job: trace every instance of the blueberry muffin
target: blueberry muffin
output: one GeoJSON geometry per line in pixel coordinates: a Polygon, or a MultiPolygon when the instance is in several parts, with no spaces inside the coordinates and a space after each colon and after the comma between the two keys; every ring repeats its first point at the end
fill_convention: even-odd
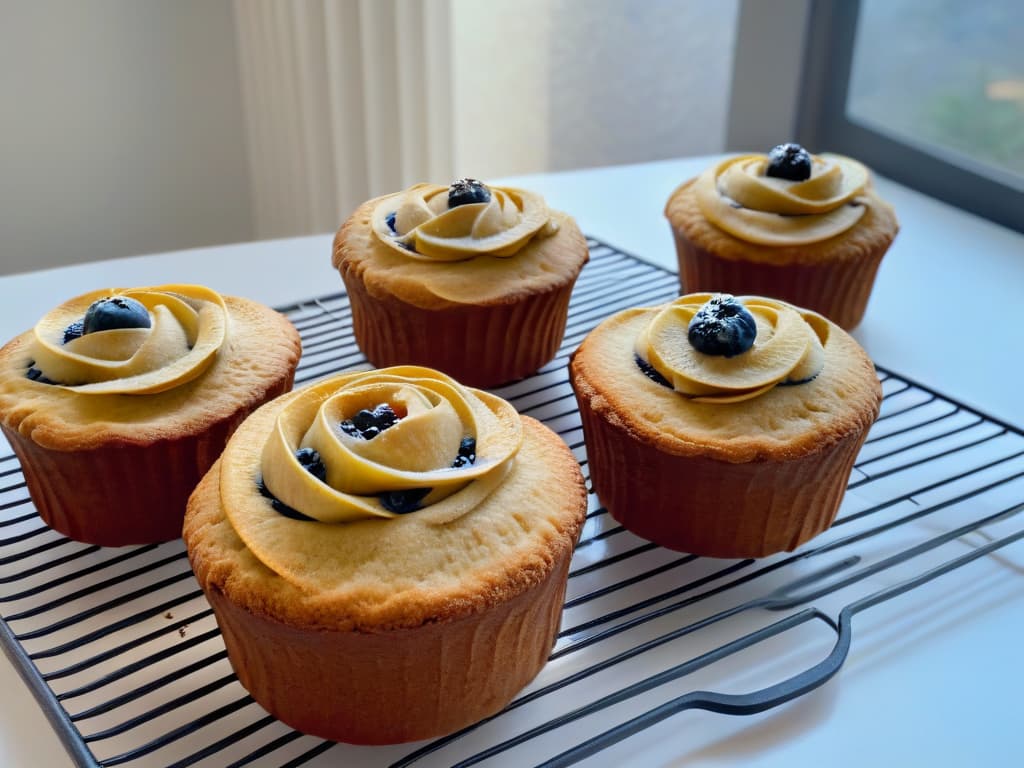
{"type": "Polygon", "coordinates": [[[759,557],[794,548],[830,527],[838,509],[855,459],[881,404],[881,387],[871,361],[850,335],[820,315],[773,299],[691,293],[663,306],[625,310],[607,319],[588,335],[570,361],[570,377],[580,408],[593,488],[612,516],[630,530],[665,547],[712,557],[759,557]]]}
{"type": "Polygon", "coordinates": [[[586,514],[586,494],[578,464],[559,436],[494,395],[464,387],[437,371],[409,366],[339,375],[270,402],[245,421],[190,499],[183,535],[193,569],[214,610],[232,664],[240,680],[256,701],[292,728],[328,739],[363,744],[395,743],[430,738],[459,729],[499,711],[545,664],[558,630],[570,558],[586,514]]]}
{"type": "Polygon", "coordinates": [[[464,178],[449,186],[418,184],[402,192],[367,201],[342,226],[334,239],[333,262],[344,280],[351,305],[355,339],[370,362],[379,367],[412,363],[440,369],[466,385],[491,387],[531,374],[554,357],[563,338],[572,288],[589,254],[584,236],[570,216],[549,209],[540,195],[523,190],[493,186],[464,178]]]}
{"type": "Polygon", "coordinates": [[[855,160],[835,154],[811,155],[798,144],[782,144],[765,155],[746,155],[727,159],[674,190],[664,209],[675,238],[682,292],[715,291],[773,297],[818,312],[849,331],[862,320],[880,263],[896,234],[899,226],[892,208],[873,191],[869,170],[855,160]]]}
{"type": "Polygon", "coordinates": [[[256,302],[222,295],[199,285],[169,285],[154,287],[95,291],[70,300],[45,315],[32,330],[20,335],[0,349],[0,428],[19,458],[31,498],[45,523],[75,540],[109,546],[159,542],[179,537],[188,495],[217,458],[231,433],[254,408],[290,389],[301,349],[298,334],[284,317],[256,302]]]}

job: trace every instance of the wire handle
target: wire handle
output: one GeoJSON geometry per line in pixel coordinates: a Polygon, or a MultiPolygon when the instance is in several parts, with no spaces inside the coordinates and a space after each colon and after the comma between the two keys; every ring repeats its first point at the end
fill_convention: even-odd
{"type": "Polygon", "coordinates": [[[735,695],[704,691],[689,692],[583,742],[540,764],[544,768],[561,768],[572,765],[676,714],[691,709],[701,709],[727,715],[751,715],[774,708],[821,686],[837,673],[847,657],[852,639],[852,619],[857,613],[887,601],[1019,540],[1024,538],[1023,529],[944,563],[917,576],[873,593],[844,607],[836,624],[816,609],[807,609],[791,618],[797,618],[810,613],[815,618],[821,618],[837,631],[837,640],[828,656],[810,668],[776,684],[748,694],[735,695]]]}

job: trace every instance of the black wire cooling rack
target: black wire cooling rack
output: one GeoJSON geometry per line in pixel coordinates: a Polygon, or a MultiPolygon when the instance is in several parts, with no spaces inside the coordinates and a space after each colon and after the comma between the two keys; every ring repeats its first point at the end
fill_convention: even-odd
{"type": "MultiPolygon", "coordinates": [[[[850,647],[855,616],[982,558],[999,571],[998,550],[1024,538],[1024,433],[890,372],[880,371],[885,395],[881,414],[861,452],[835,526],[797,551],[759,560],[716,560],[664,550],[627,532],[590,496],[588,519],[572,563],[562,629],[548,665],[504,712],[472,728],[428,743],[369,748],[335,744],[297,733],[269,716],[247,694],[233,675],[212,612],[193,579],[181,542],[110,550],[73,542],[43,526],[30,501],[17,461],[4,444],[0,453],[0,640],[77,764],[84,766],[371,766],[566,765],[597,756],[615,745],[691,708],[736,715],[765,711],[820,686],[839,671],[850,647]]],[[[677,295],[676,276],[593,240],[591,257],[574,290],[565,340],[557,358],[531,378],[498,390],[522,412],[543,420],[568,443],[588,474],[579,417],[566,372],[567,356],[603,317],[626,307],[661,303],[677,295]]],[[[304,350],[296,384],[366,363],[353,340],[347,298],[339,293],[281,308],[303,334],[304,350]]],[[[995,578],[1020,579],[1023,571],[1008,567],[995,578]]]]}

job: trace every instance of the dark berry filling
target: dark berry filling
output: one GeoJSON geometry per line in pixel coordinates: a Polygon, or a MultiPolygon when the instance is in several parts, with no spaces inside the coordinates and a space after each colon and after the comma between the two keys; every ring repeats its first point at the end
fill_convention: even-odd
{"type": "Polygon", "coordinates": [[[491,199],[491,193],[488,187],[477,179],[463,178],[452,183],[448,191],[448,204],[450,209],[462,205],[476,203],[488,203],[491,199]]]}
{"type": "MultiPolygon", "coordinates": [[[[311,448],[299,448],[295,453],[296,458],[307,471],[322,482],[326,482],[326,469],[318,452],[311,448]]],[[[314,519],[283,503],[272,494],[261,477],[257,484],[260,494],[270,500],[273,509],[284,516],[298,520],[310,521],[314,519]]]]}
{"type": "Polygon", "coordinates": [[[369,440],[395,424],[401,419],[387,402],[375,406],[372,410],[366,409],[361,410],[350,419],[342,420],[339,425],[341,430],[352,437],[369,440]]]}
{"type": "Polygon", "coordinates": [[[397,234],[396,223],[396,212],[391,212],[386,218],[386,222],[388,226],[393,233],[397,234]]]}
{"type": "Polygon", "coordinates": [[[731,295],[722,294],[711,299],[701,307],[691,320],[688,327],[688,338],[693,347],[705,354],[732,357],[747,351],[753,344],[756,337],[756,322],[745,306],[731,295]]]}
{"type": "Polygon", "coordinates": [[[100,331],[131,328],[148,328],[152,326],[149,314],[144,305],[133,299],[123,296],[105,297],[92,303],[86,311],[83,321],[82,335],[100,331]]]}
{"type": "Polygon", "coordinates": [[[295,455],[300,464],[311,474],[322,482],[326,482],[326,468],[318,452],[311,448],[305,447],[296,451],[295,455]]]}
{"type": "Polygon", "coordinates": [[[304,521],[313,521],[314,519],[301,513],[277,499],[269,490],[261,477],[257,482],[258,489],[261,495],[269,500],[273,508],[276,512],[292,519],[304,521]]]}
{"type": "Polygon", "coordinates": [[[72,323],[64,330],[63,343],[66,344],[71,341],[82,336],[84,333],[84,325],[83,321],[77,321],[72,323]]]}
{"type": "Polygon", "coordinates": [[[652,366],[637,355],[635,359],[636,364],[643,374],[653,381],[661,385],[669,388],[673,388],[671,383],[652,366]]]}
{"type": "Polygon", "coordinates": [[[820,372],[820,371],[808,377],[802,379],[794,380],[787,379],[778,383],[777,386],[787,386],[798,385],[808,383],[816,379],[820,372]]]}
{"type": "Polygon", "coordinates": [[[43,376],[41,370],[35,367],[35,361],[30,361],[26,373],[27,378],[38,383],[45,384],[54,384],[57,383],[43,376]]]}
{"type": "Polygon", "coordinates": [[[452,468],[461,468],[474,464],[476,457],[476,442],[474,437],[465,437],[461,441],[457,456],[452,464],[452,468]]]}
{"type": "Polygon", "coordinates": [[[808,152],[800,145],[796,143],[785,143],[773,147],[768,154],[768,165],[765,172],[767,176],[780,178],[795,181],[802,181],[810,178],[812,169],[812,161],[808,152]]]}
{"type": "Polygon", "coordinates": [[[431,492],[432,488],[415,488],[409,489],[385,492],[379,496],[382,506],[389,511],[398,514],[405,514],[413,512],[421,508],[420,502],[431,492]]]}

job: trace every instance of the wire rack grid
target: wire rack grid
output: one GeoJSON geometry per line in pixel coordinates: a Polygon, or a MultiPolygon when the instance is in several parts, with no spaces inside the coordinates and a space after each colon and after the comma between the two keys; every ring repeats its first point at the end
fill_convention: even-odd
{"type": "MultiPolygon", "coordinates": [[[[369,748],[325,742],[288,729],[253,702],[232,673],[212,612],[194,581],[181,542],[112,550],[70,541],[43,525],[30,502],[17,461],[4,445],[0,453],[0,644],[25,679],[76,763],[82,766],[420,766],[617,764],[627,754],[654,765],[674,748],[667,721],[692,708],[733,715],[762,712],[808,693],[838,673],[852,644],[854,618],[911,590],[923,590],[954,570],[971,567],[973,582],[1021,587],[1020,546],[1009,548],[1024,537],[1024,433],[891,372],[879,371],[884,393],[882,412],[857,460],[837,521],[829,531],[794,552],[758,560],[716,560],[665,550],[634,536],[615,522],[591,493],[587,521],[572,563],[561,631],[547,667],[502,713],[462,732],[426,743],[369,748]]],[[[662,303],[677,295],[676,276],[592,239],[591,258],[574,291],[564,343],[557,357],[532,377],[495,391],[560,434],[589,475],[580,422],[566,372],[567,356],[602,318],[627,307],[662,303]]],[[[353,341],[348,299],[340,292],[281,308],[301,332],[304,350],[295,385],[367,363],[353,341]]]]}

